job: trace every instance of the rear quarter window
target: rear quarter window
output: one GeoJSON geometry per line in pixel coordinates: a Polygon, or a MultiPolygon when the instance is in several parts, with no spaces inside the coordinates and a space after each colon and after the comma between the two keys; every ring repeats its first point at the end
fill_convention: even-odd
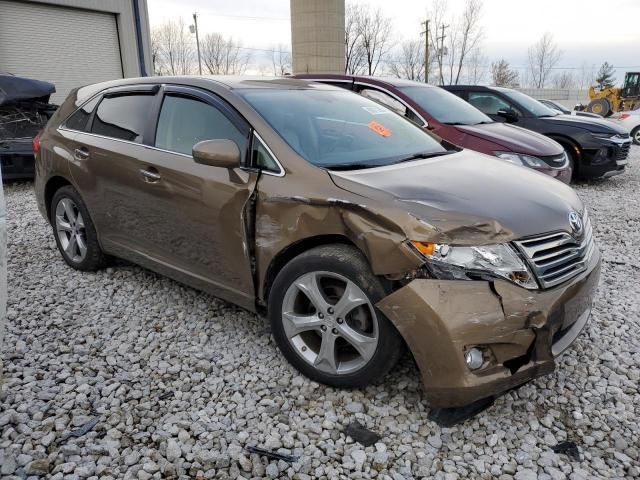
{"type": "Polygon", "coordinates": [[[143,135],[149,121],[154,97],[150,94],[125,94],[112,97],[105,97],[98,106],[92,125],[91,132],[100,135],[140,143],[144,141],[143,135]]]}
{"type": "Polygon", "coordinates": [[[65,128],[78,131],[84,132],[88,132],[88,124],[90,117],[94,110],[100,99],[101,98],[97,97],[88,102],[84,105],[68,118],[64,125],[65,128]]]}

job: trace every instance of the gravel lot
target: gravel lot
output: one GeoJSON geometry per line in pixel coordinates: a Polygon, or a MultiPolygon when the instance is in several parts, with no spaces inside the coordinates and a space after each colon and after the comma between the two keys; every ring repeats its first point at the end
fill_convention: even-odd
{"type": "Polygon", "coordinates": [[[3,349],[6,382],[0,398],[0,477],[17,478],[33,475],[54,478],[236,478],[241,477],[346,478],[417,478],[584,479],[597,477],[640,478],[640,148],[633,147],[630,167],[623,176],[576,187],[590,211],[604,259],[601,283],[590,328],[560,360],[557,372],[500,398],[492,408],[460,426],[441,429],[430,420],[416,368],[407,356],[383,383],[363,390],[343,391],[318,385],[298,375],[281,357],[263,321],[243,310],[127,263],[93,274],[79,273],[67,267],[58,253],[50,229],[37,211],[31,184],[6,185],[9,222],[9,292],[8,317],[3,349]],[[383,437],[377,445],[365,448],[341,432],[354,418],[383,437]],[[296,463],[275,462],[244,451],[246,445],[256,445],[300,456],[296,463]],[[568,439],[578,443],[580,460],[552,452],[553,446],[568,439]],[[68,435],[86,425],[94,428],[78,437],[68,435]]]}

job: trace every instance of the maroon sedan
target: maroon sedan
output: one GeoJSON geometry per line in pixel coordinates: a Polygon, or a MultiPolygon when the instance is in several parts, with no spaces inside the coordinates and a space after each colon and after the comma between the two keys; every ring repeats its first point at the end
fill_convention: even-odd
{"type": "Polygon", "coordinates": [[[560,144],[540,134],[512,125],[495,121],[457,96],[437,87],[422,83],[403,79],[340,75],[305,74],[294,77],[339,86],[375,100],[410,119],[449,142],[462,147],[498,157],[513,163],[532,168],[569,184],[571,177],[571,170],[569,161],[564,150],[560,144]]]}

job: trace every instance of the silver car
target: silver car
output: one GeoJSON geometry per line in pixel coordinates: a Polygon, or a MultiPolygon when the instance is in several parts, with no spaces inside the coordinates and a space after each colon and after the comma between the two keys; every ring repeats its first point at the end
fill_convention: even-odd
{"type": "Polygon", "coordinates": [[[634,144],[640,145],[640,108],[632,111],[627,111],[614,113],[609,119],[614,121],[629,130],[631,136],[634,144]]]}

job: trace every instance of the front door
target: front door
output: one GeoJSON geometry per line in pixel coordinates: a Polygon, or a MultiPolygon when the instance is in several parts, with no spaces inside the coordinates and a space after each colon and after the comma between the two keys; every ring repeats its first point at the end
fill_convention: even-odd
{"type": "Polygon", "coordinates": [[[177,274],[188,274],[194,284],[206,283],[203,287],[243,306],[253,302],[254,289],[245,234],[245,208],[250,195],[256,187],[257,173],[240,169],[230,169],[197,164],[191,156],[192,147],[204,139],[231,139],[240,147],[242,164],[249,146],[249,126],[229,107],[214,95],[187,87],[166,87],[160,110],[153,144],[145,154],[140,173],[140,194],[136,207],[143,220],[143,230],[149,250],[148,254],[157,262],[175,269],[177,274]]]}
{"type": "Polygon", "coordinates": [[[511,112],[516,117],[509,123],[517,123],[522,117],[522,115],[515,105],[499,95],[489,91],[470,91],[468,94],[468,102],[491,118],[493,120],[499,122],[505,122],[506,118],[502,115],[499,115],[498,112],[511,112]]]}

